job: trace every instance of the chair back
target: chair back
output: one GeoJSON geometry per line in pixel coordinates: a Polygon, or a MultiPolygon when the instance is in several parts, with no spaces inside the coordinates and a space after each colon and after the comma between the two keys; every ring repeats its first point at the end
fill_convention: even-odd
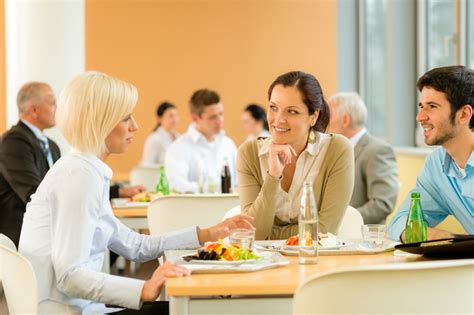
{"type": "Polygon", "coordinates": [[[348,206],[339,228],[338,235],[337,233],[338,238],[343,239],[361,239],[361,227],[364,223],[363,218],[359,211],[353,207],[348,206]]]}
{"type": "Polygon", "coordinates": [[[148,209],[148,223],[151,234],[161,234],[173,231],[193,225],[197,225],[203,228],[218,224],[229,208],[236,206],[240,203],[238,194],[207,194],[191,195],[185,194],[183,195],[170,195],[158,198],[151,203],[148,209]]]}
{"type": "Polygon", "coordinates": [[[295,293],[293,303],[293,314],[422,314],[474,314],[474,258],[464,260],[452,260],[421,262],[414,262],[354,268],[325,273],[310,279],[302,284],[295,293]]]}
{"type": "Polygon", "coordinates": [[[156,185],[159,179],[159,167],[149,167],[137,166],[132,169],[130,176],[130,181],[131,185],[141,185],[145,187],[147,191],[155,191],[156,185]]]}
{"type": "Polygon", "coordinates": [[[27,259],[15,251],[3,245],[0,245],[0,278],[2,281],[3,289],[10,314],[37,314],[38,308],[38,301],[37,280],[32,266],[27,259]]]}
{"type": "Polygon", "coordinates": [[[238,206],[236,206],[227,211],[222,219],[222,221],[223,221],[229,218],[237,215],[241,213],[241,209],[239,204],[238,206]]]}
{"type": "Polygon", "coordinates": [[[14,243],[10,238],[5,235],[1,233],[0,234],[0,245],[3,245],[8,248],[14,251],[17,251],[17,249],[14,243]]]}

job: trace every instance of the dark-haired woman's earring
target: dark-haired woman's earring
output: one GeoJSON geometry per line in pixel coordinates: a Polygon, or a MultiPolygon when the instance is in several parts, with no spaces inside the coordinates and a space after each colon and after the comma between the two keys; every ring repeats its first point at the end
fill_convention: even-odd
{"type": "Polygon", "coordinates": [[[314,129],[311,128],[309,132],[308,139],[308,143],[312,144],[316,143],[316,134],[314,130],[314,129]]]}

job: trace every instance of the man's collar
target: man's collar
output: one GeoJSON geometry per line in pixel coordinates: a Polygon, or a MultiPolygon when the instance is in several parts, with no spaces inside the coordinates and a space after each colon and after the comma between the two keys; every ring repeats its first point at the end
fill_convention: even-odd
{"type": "Polygon", "coordinates": [[[46,137],[45,135],[38,127],[31,123],[25,120],[21,119],[20,121],[28,127],[34,134],[38,139],[43,139],[46,137]]]}
{"type": "Polygon", "coordinates": [[[474,152],[472,152],[466,164],[470,166],[472,168],[474,168],[474,152]]]}
{"type": "MultiPolygon", "coordinates": [[[[449,153],[443,148],[440,149],[444,152],[444,157],[443,161],[442,166],[444,173],[450,176],[457,176],[458,169],[454,166],[455,162],[449,153]]],[[[472,152],[469,158],[466,163],[466,165],[464,168],[466,171],[468,167],[470,168],[474,168],[474,152],[472,152]]]]}
{"type": "Polygon", "coordinates": [[[350,138],[350,142],[351,142],[353,148],[354,148],[363,136],[367,133],[367,129],[365,128],[363,128],[353,136],[350,138]]]}
{"type": "MultiPolygon", "coordinates": [[[[187,132],[190,137],[192,141],[192,142],[196,143],[201,139],[206,142],[208,142],[206,138],[196,127],[195,123],[191,123],[188,128],[187,132]]],[[[215,136],[215,140],[224,136],[225,136],[225,132],[226,131],[222,130],[217,134],[215,136]]]]}

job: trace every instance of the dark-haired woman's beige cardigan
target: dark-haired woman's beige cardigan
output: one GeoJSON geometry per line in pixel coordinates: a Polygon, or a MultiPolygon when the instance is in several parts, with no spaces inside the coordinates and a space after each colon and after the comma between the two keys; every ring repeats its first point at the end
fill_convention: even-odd
{"type": "MultiPolygon", "coordinates": [[[[276,204],[274,197],[282,180],[271,177],[268,173],[262,174],[258,153],[257,140],[246,142],[240,146],[237,159],[237,167],[241,208],[243,213],[253,216],[256,229],[256,239],[285,239],[290,236],[298,234],[298,226],[297,217],[288,222],[283,222],[275,216],[276,204]]],[[[319,231],[325,233],[329,232],[336,234],[351,197],[354,183],[354,164],[353,149],[350,143],[345,137],[338,135],[331,135],[324,160],[321,164],[317,177],[313,179],[315,196],[319,214],[319,231]]]]}

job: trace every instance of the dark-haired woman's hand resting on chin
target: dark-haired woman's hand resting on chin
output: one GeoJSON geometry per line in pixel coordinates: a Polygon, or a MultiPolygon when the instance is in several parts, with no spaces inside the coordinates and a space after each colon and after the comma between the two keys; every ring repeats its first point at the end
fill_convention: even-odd
{"type": "Polygon", "coordinates": [[[297,156],[296,152],[292,146],[288,144],[284,144],[284,145],[272,143],[269,147],[269,156],[268,163],[269,169],[268,171],[269,175],[275,178],[280,178],[286,165],[290,164],[295,157],[297,156]]]}

